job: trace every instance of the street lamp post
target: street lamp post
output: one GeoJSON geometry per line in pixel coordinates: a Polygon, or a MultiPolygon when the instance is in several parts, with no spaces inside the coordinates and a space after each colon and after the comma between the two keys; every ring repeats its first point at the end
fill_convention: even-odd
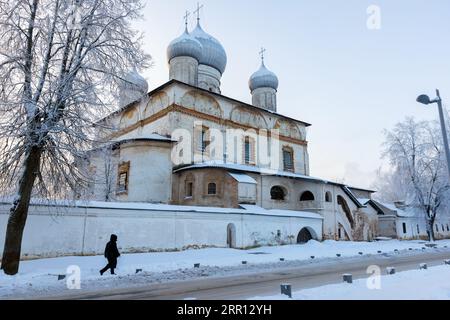
{"type": "Polygon", "coordinates": [[[449,178],[450,180],[450,153],[447,133],[442,103],[442,101],[439,90],[437,88],[436,92],[437,96],[436,98],[432,100],[426,95],[422,95],[417,98],[417,102],[427,105],[428,105],[432,103],[437,103],[439,111],[440,121],[443,139],[444,144],[444,148],[446,155],[447,165],[449,178]]]}

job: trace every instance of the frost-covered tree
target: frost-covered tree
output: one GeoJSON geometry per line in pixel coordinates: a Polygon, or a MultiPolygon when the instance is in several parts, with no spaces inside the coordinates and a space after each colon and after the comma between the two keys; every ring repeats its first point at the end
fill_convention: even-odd
{"type": "Polygon", "coordinates": [[[449,179],[446,170],[445,153],[443,149],[442,137],[440,133],[440,128],[438,122],[429,122],[425,121],[417,122],[412,118],[407,118],[405,121],[396,125],[393,130],[386,132],[386,140],[384,144],[384,157],[388,158],[393,170],[393,175],[389,177],[388,184],[391,191],[400,186],[399,194],[403,194],[407,203],[412,206],[418,208],[423,212],[426,219],[427,230],[430,240],[434,241],[434,223],[439,208],[449,200],[449,179]]]}
{"type": "Polygon", "coordinates": [[[151,58],[142,51],[141,36],[130,26],[133,20],[140,17],[142,6],[141,0],[0,0],[0,187],[8,186],[2,191],[13,195],[6,235],[1,267],[6,274],[12,275],[18,272],[22,238],[31,197],[37,195],[48,199],[61,198],[87,183],[89,179],[72,162],[96,142],[92,124],[107,112],[116,96],[118,81],[124,81],[121,76],[134,67],[141,69],[149,65],[151,58]]]}

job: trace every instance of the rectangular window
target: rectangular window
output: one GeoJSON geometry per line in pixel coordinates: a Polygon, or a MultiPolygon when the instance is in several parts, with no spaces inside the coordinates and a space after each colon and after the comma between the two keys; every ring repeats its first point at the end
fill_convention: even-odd
{"type": "Polygon", "coordinates": [[[119,166],[117,182],[117,193],[127,193],[129,188],[129,176],[130,162],[124,162],[126,163],[121,163],[119,166]]]}
{"type": "Polygon", "coordinates": [[[209,137],[208,136],[208,131],[209,129],[207,127],[199,126],[195,128],[196,133],[195,146],[196,151],[202,153],[202,154],[206,153],[207,150],[209,137]]]}
{"type": "Polygon", "coordinates": [[[403,233],[406,234],[407,233],[406,224],[407,223],[402,223],[403,229],[403,233]]]}
{"type": "Polygon", "coordinates": [[[253,139],[249,137],[245,137],[244,144],[244,162],[246,165],[250,165],[255,164],[255,143],[253,139]]]}
{"type": "Polygon", "coordinates": [[[417,227],[417,233],[420,234],[420,229],[418,224],[417,227]]]}
{"type": "Polygon", "coordinates": [[[186,197],[192,197],[193,195],[193,184],[192,182],[188,182],[186,185],[186,197]]]}
{"type": "Polygon", "coordinates": [[[288,149],[283,149],[283,163],[284,171],[294,171],[293,154],[292,150],[288,149]]]}

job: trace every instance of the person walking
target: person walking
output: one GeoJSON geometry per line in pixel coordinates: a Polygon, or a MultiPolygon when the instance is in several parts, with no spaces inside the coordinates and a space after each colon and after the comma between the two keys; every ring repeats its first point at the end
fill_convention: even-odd
{"type": "Polygon", "coordinates": [[[110,240],[106,245],[104,255],[107,260],[108,260],[108,264],[101,270],[100,269],[100,274],[102,275],[109,269],[111,270],[111,274],[115,275],[114,270],[117,266],[117,259],[120,255],[120,254],[117,247],[117,235],[113,234],[112,236],[111,234],[110,240]]]}

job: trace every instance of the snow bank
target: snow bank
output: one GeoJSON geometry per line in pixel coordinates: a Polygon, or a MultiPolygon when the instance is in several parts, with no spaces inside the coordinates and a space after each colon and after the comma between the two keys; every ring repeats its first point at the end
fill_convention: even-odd
{"type": "MultiPolygon", "coordinates": [[[[325,286],[293,292],[292,300],[450,300],[450,265],[444,265],[424,270],[407,271],[391,275],[386,275],[381,277],[380,289],[369,289],[366,284],[367,279],[354,280],[352,284],[345,283],[325,286]]],[[[260,297],[255,297],[249,300],[290,300],[287,296],[277,295],[278,296],[260,297]]]]}
{"type": "MultiPolygon", "coordinates": [[[[264,247],[248,250],[226,249],[209,249],[189,250],[181,252],[167,252],[136,254],[125,254],[119,259],[117,273],[123,277],[128,277],[129,281],[143,281],[135,276],[136,269],[142,269],[143,273],[148,273],[152,275],[151,281],[177,280],[192,276],[205,276],[205,274],[190,273],[196,263],[211,269],[210,274],[216,275],[220,273],[220,268],[233,267],[242,267],[242,261],[249,262],[245,267],[257,268],[261,265],[261,271],[266,270],[268,263],[276,264],[280,267],[291,261],[304,261],[311,260],[311,255],[316,259],[329,258],[338,260],[347,257],[359,256],[359,252],[366,254],[392,253],[396,250],[409,252],[409,248],[416,250],[421,250],[425,242],[417,241],[404,241],[392,240],[379,242],[347,242],[325,241],[321,243],[316,241],[311,241],[303,245],[295,245],[276,247],[264,247]],[[286,262],[280,262],[280,258],[284,258],[286,262]],[[336,254],[341,254],[341,258],[337,258],[336,254]]],[[[64,281],[57,281],[57,274],[66,274],[67,267],[74,265],[80,266],[82,285],[88,283],[90,288],[94,289],[98,286],[115,285],[110,276],[100,276],[98,272],[106,263],[105,259],[101,256],[91,256],[89,257],[67,257],[26,261],[21,262],[19,274],[13,277],[9,277],[0,272],[0,296],[26,294],[32,289],[33,291],[50,292],[66,290],[64,281]]],[[[450,240],[437,241],[438,247],[450,246],[450,240]]]]}

